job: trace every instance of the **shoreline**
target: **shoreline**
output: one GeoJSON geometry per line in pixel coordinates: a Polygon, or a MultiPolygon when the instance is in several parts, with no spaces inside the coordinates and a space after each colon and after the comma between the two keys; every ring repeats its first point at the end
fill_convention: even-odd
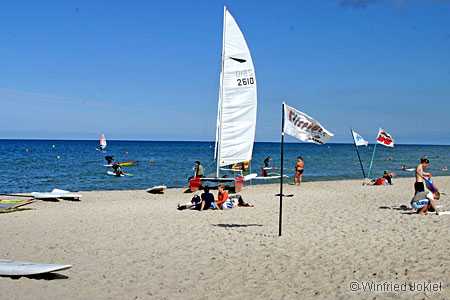
{"type": "MultiPolygon", "coordinates": [[[[153,186],[147,186],[146,188],[132,189],[125,188],[123,189],[117,189],[83,190],[71,190],[71,192],[83,193],[86,192],[99,192],[130,191],[130,192],[137,191],[144,191],[153,186]]],[[[363,182],[362,178],[358,179],[352,178],[341,178],[343,179],[315,180],[306,180],[302,181],[302,185],[303,184],[326,182],[359,182],[357,181],[363,182]]],[[[265,183],[261,183],[251,184],[244,185],[243,189],[255,186],[280,186],[279,182],[277,183],[265,183]]],[[[393,180],[395,186],[395,181],[411,179],[414,182],[414,176],[402,176],[400,177],[394,177],[393,180]]],[[[189,189],[187,185],[183,187],[171,187],[167,186],[166,191],[171,190],[184,190],[189,189]]],[[[432,179],[439,178],[445,178],[450,177],[450,175],[440,175],[438,176],[433,176],[432,179]]],[[[21,194],[26,195],[31,192],[16,192],[12,193],[7,194],[21,194]]],[[[283,187],[284,186],[294,185],[290,182],[288,183],[285,179],[283,187]]],[[[287,178],[292,181],[291,177],[287,178]]],[[[163,183],[159,185],[164,185],[163,183]]]]}

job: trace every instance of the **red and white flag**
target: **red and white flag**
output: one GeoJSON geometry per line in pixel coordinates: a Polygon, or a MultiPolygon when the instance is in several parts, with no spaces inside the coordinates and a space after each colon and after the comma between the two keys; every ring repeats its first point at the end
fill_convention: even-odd
{"type": "Polygon", "coordinates": [[[384,130],[385,129],[380,128],[376,139],[377,143],[389,147],[394,147],[394,140],[392,136],[384,130]]]}

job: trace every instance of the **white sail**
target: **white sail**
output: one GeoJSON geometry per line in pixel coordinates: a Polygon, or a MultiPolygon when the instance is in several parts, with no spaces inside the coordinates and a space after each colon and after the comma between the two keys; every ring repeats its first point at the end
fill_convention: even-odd
{"type": "Polygon", "coordinates": [[[105,148],[106,150],[107,144],[106,138],[104,134],[101,134],[99,142],[99,145],[100,149],[104,150],[105,148]]]}
{"type": "Polygon", "coordinates": [[[257,93],[255,72],[250,52],[243,35],[232,15],[231,15],[225,7],[224,12],[223,47],[222,50],[222,67],[219,98],[216,138],[216,158],[218,161],[218,168],[224,166],[241,162],[251,160],[252,156],[256,125],[257,103],[257,93]]]}

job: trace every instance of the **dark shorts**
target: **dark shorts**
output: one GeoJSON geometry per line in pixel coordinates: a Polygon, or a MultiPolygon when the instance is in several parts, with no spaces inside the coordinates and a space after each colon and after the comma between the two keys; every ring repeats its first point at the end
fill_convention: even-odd
{"type": "Polygon", "coordinates": [[[423,182],[415,182],[414,187],[415,191],[415,195],[416,194],[420,192],[424,192],[425,191],[425,187],[423,182]]]}
{"type": "Polygon", "coordinates": [[[298,175],[302,175],[304,171],[304,169],[300,169],[302,170],[297,170],[296,172],[298,175]]]}

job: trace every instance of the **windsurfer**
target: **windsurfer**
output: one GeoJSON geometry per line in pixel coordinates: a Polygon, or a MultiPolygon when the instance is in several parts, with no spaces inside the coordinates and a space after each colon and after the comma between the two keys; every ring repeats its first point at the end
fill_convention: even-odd
{"type": "Polygon", "coordinates": [[[105,160],[106,160],[108,165],[112,165],[114,160],[114,157],[109,155],[107,156],[105,156],[105,160]]]}

